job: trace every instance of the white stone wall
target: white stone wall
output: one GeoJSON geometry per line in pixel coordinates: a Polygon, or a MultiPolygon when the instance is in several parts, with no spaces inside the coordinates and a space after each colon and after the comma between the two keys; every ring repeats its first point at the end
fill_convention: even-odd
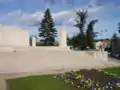
{"type": "Polygon", "coordinates": [[[26,31],[21,29],[8,27],[2,26],[0,26],[0,46],[29,46],[29,33],[26,31]]]}
{"type": "MultiPolygon", "coordinates": [[[[71,69],[91,68],[104,67],[104,64],[98,61],[99,60],[92,59],[94,58],[88,55],[84,52],[67,51],[61,51],[39,49],[35,49],[34,48],[26,51],[22,51],[7,53],[1,53],[0,51],[0,73],[18,73],[27,72],[28,73],[32,72],[36,72],[49,71],[58,69],[60,70],[67,69],[71,69]]],[[[46,48],[48,47],[44,47],[46,48]]],[[[49,49],[49,46],[48,48],[49,49]]]]}

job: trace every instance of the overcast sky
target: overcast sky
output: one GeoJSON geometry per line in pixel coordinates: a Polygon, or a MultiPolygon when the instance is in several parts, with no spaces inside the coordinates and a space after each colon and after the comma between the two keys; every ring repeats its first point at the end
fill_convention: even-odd
{"type": "MultiPolygon", "coordinates": [[[[103,35],[104,38],[109,37],[111,37],[113,33],[117,31],[118,26],[117,25],[118,21],[120,21],[120,0],[51,0],[52,2],[49,0],[0,0],[0,25],[5,25],[9,26],[16,27],[24,28],[29,31],[31,35],[37,35],[37,33],[38,27],[40,22],[43,17],[43,14],[47,7],[49,7],[51,11],[53,19],[54,19],[58,33],[60,29],[62,24],[64,25],[69,36],[71,36],[79,31],[78,30],[78,29],[72,26],[75,24],[75,10],[81,10],[84,8],[88,8],[89,15],[88,20],[88,22],[93,19],[98,19],[99,21],[95,26],[95,31],[99,32],[106,29],[108,30],[108,32],[104,32],[103,35]]],[[[98,38],[101,38],[99,34],[98,38]]]]}

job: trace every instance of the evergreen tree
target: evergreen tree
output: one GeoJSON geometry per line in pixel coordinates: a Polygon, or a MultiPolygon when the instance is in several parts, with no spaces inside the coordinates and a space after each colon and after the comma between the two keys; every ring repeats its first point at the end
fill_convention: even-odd
{"type": "Polygon", "coordinates": [[[55,41],[55,37],[57,37],[57,32],[55,27],[54,29],[55,24],[54,23],[49,9],[48,8],[45,12],[44,17],[41,22],[40,24],[39,33],[39,37],[42,37],[44,40],[44,44],[47,45],[53,45],[55,41]]]}
{"type": "Polygon", "coordinates": [[[94,27],[95,23],[99,20],[94,20],[90,21],[90,22],[87,27],[87,33],[86,31],[87,37],[87,45],[92,49],[94,49],[94,39],[95,35],[94,31],[94,27]]]}
{"type": "Polygon", "coordinates": [[[120,22],[118,22],[118,33],[120,33],[120,22]]]}
{"type": "Polygon", "coordinates": [[[117,33],[114,33],[112,39],[112,43],[115,45],[119,44],[118,43],[118,38],[116,34],[117,33]]]}
{"type": "Polygon", "coordinates": [[[119,39],[116,34],[117,33],[114,33],[112,39],[111,40],[111,44],[112,52],[116,51],[118,49],[119,45],[119,39]]]}

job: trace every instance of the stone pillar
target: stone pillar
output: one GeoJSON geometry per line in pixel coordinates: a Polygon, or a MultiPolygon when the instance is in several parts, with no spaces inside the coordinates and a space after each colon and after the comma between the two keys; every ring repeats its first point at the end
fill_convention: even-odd
{"type": "Polygon", "coordinates": [[[108,62],[109,61],[108,58],[108,52],[104,51],[103,54],[103,60],[104,62],[108,62]]]}
{"type": "Polygon", "coordinates": [[[32,38],[32,47],[36,47],[36,37],[34,35],[32,38]]]}
{"type": "Polygon", "coordinates": [[[0,44],[2,40],[2,33],[0,31],[0,44]]]}
{"type": "Polygon", "coordinates": [[[102,51],[94,51],[94,57],[96,60],[100,60],[104,62],[108,62],[109,61],[108,58],[108,52],[102,51]]]}
{"type": "Polygon", "coordinates": [[[63,29],[61,29],[60,33],[60,37],[59,46],[62,48],[66,48],[67,46],[67,35],[65,30],[63,29]]]}

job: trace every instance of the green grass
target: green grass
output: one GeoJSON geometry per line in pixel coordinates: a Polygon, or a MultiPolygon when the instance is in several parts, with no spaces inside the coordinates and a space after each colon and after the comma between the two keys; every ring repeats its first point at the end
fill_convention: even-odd
{"type": "Polygon", "coordinates": [[[53,75],[45,75],[41,76],[34,76],[22,78],[15,79],[9,80],[6,81],[10,90],[78,90],[78,89],[68,84],[66,84],[63,82],[53,78],[53,75]]]}
{"type": "Polygon", "coordinates": [[[120,76],[120,67],[115,67],[113,68],[108,68],[102,69],[105,71],[115,74],[120,76]]]}
{"type": "MultiPolygon", "coordinates": [[[[41,76],[33,76],[21,78],[14,79],[8,80],[6,81],[9,88],[9,90],[78,90],[78,89],[69,84],[66,84],[63,82],[53,78],[53,75],[43,75],[41,76]]],[[[102,69],[105,71],[119,75],[120,75],[120,67],[116,67],[114,68],[108,68],[102,69]]]]}

